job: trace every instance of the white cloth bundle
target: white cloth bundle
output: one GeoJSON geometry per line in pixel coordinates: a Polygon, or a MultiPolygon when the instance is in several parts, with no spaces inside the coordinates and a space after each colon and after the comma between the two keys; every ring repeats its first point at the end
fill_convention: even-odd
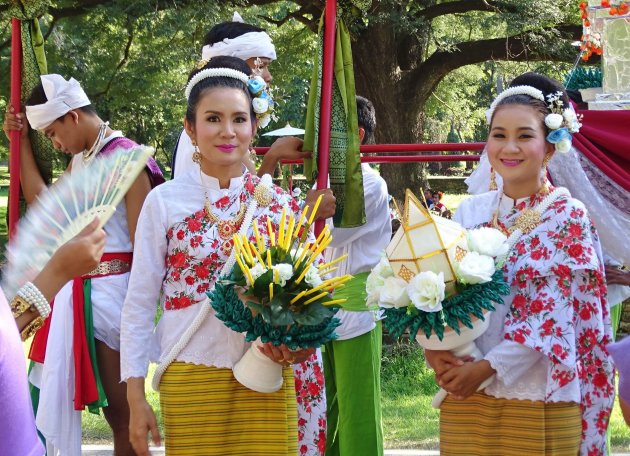
{"type": "Polygon", "coordinates": [[[41,82],[47,99],[47,103],[31,106],[26,106],[26,116],[32,128],[36,130],[41,130],[47,127],[60,117],[72,110],[91,104],[89,99],[81,87],[78,81],[71,77],[67,82],[61,75],[55,74],[41,75],[41,82]]]}
{"type": "Polygon", "coordinates": [[[249,32],[232,39],[227,38],[211,45],[205,45],[202,49],[202,59],[207,60],[217,56],[230,56],[239,58],[245,60],[256,57],[264,57],[272,60],[276,60],[276,53],[275,48],[269,35],[265,32],[249,32]]]}

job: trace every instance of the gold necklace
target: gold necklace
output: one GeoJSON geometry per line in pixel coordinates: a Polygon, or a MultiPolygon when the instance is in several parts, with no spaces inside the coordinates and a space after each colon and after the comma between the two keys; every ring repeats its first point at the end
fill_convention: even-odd
{"type": "Polygon", "coordinates": [[[245,215],[245,204],[241,202],[239,212],[231,219],[221,219],[213,212],[211,204],[206,193],[205,196],[204,210],[206,218],[217,225],[217,230],[220,238],[224,240],[231,239],[235,233],[236,234],[245,215]]]}
{"type": "MultiPolygon", "coordinates": [[[[500,225],[498,221],[498,215],[499,209],[503,195],[501,195],[498,205],[493,214],[492,223],[495,228],[503,232],[508,236],[518,229],[520,229],[523,234],[528,234],[541,223],[541,213],[533,208],[526,208],[521,211],[511,227],[505,227],[500,225]]],[[[550,189],[547,185],[543,185],[537,193],[548,194],[550,189]]]]}

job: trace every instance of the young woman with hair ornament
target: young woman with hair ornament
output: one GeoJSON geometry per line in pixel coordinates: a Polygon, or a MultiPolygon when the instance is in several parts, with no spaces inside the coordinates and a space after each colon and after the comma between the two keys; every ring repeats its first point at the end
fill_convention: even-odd
{"type": "Polygon", "coordinates": [[[494,171],[503,178],[502,193],[492,191],[474,196],[462,203],[454,217],[467,228],[493,226],[502,230],[509,236],[510,249],[504,270],[512,293],[490,318],[490,329],[476,341],[486,357],[473,363],[458,359],[448,352],[426,351],[427,359],[436,372],[440,385],[451,393],[441,407],[441,451],[445,454],[523,454],[606,454],[606,431],[614,399],[613,367],[605,346],[612,340],[601,251],[597,234],[582,203],[572,198],[565,189],[551,187],[546,179],[545,166],[553,154],[565,148],[557,143],[571,138],[570,131],[579,128],[574,117],[558,109],[570,106],[561,84],[545,76],[529,74],[524,85],[511,88],[508,94],[498,96],[489,113],[490,132],[487,144],[487,154],[494,171]],[[495,373],[495,381],[482,392],[476,392],[478,385],[495,373]],[[561,113],[562,122],[549,122],[551,115],[561,113]],[[554,135],[560,128],[567,128],[568,134],[554,135]]]}

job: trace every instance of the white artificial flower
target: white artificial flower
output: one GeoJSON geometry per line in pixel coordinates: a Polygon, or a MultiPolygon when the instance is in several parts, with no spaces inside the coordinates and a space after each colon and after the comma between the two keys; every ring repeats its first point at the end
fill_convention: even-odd
{"type": "Polygon", "coordinates": [[[265,273],[266,273],[268,269],[259,263],[256,263],[251,269],[250,267],[250,272],[254,281],[256,281],[258,277],[259,277],[265,273]]]}
{"type": "Polygon", "coordinates": [[[565,109],[563,112],[563,116],[567,123],[570,124],[575,120],[577,119],[577,115],[573,109],[565,109]]]}
{"type": "Polygon", "coordinates": [[[387,308],[396,307],[394,308],[406,307],[410,302],[409,298],[406,291],[407,282],[403,278],[391,276],[384,279],[384,283],[380,290],[379,303],[381,307],[387,308]]]}
{"type": "Polygon", "coordinates": [[[468,230],[467,235],[468,247],[470,251],[476,252],[482,255],[497,257],[506,253],[509,247],[507,243],[507,237],[500,231],[496,229],[487,227],[483,227],[478,229],[468,230]]]}
{"type": "Polygon", "coordinates": [[[270,122],[271,120],[271,116],[269,115],[267,115],[263,117],[258,119],[258,127],[262,129],[266,127],[270,122]]]}
{"type": "Polygon", "coordinates": [[[472,284],[485,283],[492,280],[492,276],[496,270],[494,260],[491,256],[483,255],[473,251],[466,254],[460,263],[455,263],[455,269],[458,276],[458,280],[462,283],[467,284],[472,284]]]}
{"type": "Polygon", "coordinates": [[[311,265],[310,264],[309,268],[306,273],[304,279],[307,284],[314,288],[320,285],[322,282],[321,276],[319,275],[318,270],[317,268],[311,265]]]}
{"type": "Polygon", "coordinates": [[[269,108],[269,104],[267,99],[258,97],[252,100],[252,105],[255,113],[260,114],[267,112],[269,108]]]}
{"type": "Polygon", "coordinates": [[[564,120],[562,115],[555,113],[551,113],[553,114],[548,114],[545,118],[545,123],[548,128],[552,130],[556,130],[562,126],[564,120]]]}
{"type": "Polygon", "coordinates": [[[257,75],[258,76],[254,76],[252,79],[256,81],[260,84],[262,84],[263,88],[267,85],[265,81],[261,76],[257,75]]]}
{"type": "Polygon", "coordinates": [[[555,144],[555,150],[561,153],[565,153],[571,150],[572,142],[570,139],[564,139],[555,144]]]}
{"type": "Polygon", "coordinates": [[[406,288],[410,301],[418,310],[426,312],[436,312],[442,310],[442,302],[445,296],[445,287],[444,276],[442,272],[438,274],[431,271],[423,271],[412,278],[406,288]]]}
{"type": "Polygon", "coordinates": [[[280,263],[272,266],[274,277],[274,282],[278,277],[278,281],[277,283],[281,286],[285,286],[287,280],[291,279],[293,275],[293,266],[290,264],[284,263],[280,263]]]}
{"type": "Polygon", "coordinates": [[[383,278],[391,277],[395,275],[391,265],[386,257],[382,257],[379,262],[371,271],[383,278]]]}

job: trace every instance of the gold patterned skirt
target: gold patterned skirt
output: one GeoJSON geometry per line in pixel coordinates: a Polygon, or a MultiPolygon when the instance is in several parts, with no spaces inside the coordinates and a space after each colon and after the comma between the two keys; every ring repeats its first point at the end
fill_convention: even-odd
{"type": "Polygon", "coordinates": [[[287,368],[283,369],[284,384],[278,392],[268,394],[260,393],[247,389],[235,380],[231,369],[210,367],[174,361],[168,368],[162,377],[160,385],[160,402],[165,431],[165,446],[167,455],[207,455],[238,456],[248,454],[264,456],[297,455],[297,410],[293,371],[287,368]]]}
{"type": "Polygon", "coordinates": [[[440,451],[442,455],[487,455],[515,456],[536,455],[573,456],[578,455],[581,441],[581,414],[579,404],[571,402],[547,403],[540,401],[498,399],[479,392],[463,401],[456,401],[449,396],[441,405],[440,418],[440,451]]]}

